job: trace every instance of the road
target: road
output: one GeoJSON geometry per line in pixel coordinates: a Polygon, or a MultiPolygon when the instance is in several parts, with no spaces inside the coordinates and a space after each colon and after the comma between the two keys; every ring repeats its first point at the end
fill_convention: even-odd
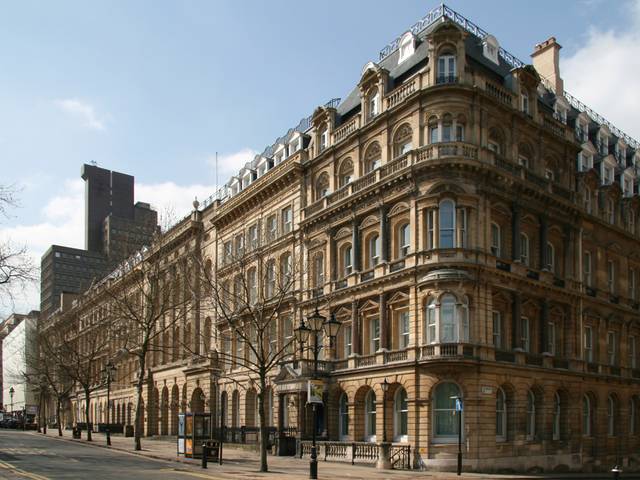
{"type": "Polygon", "coordinates": [[[62,479],[119,480],[131,479],[144,480],[160,478],[170,480],[186,480],[198,478],[214,478],[175,463],[143,458],[139,456],[92,446],[81,443],[48,438],[32,433],[10,430],[0,430],[0,479],[29,479],[33,480],[62,479]]]}

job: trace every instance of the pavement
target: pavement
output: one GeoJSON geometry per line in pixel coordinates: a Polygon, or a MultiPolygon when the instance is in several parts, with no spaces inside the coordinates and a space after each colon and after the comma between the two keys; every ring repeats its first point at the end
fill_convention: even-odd
{"type": "MultiPolygon", "coordinates": [[[[257,452],[244,449],[225,446],[223,452],[223,466],[211,462],[207,470],[201,468],[200,461],[177,456],[175,440],[148,438],[142,438],[143,451],[133,452],[133,439],[112,435],[112,446],[107,448],[105,435],[94,433],[92,442],[86,442],[85,431],[81,440],[71,439],[70,431],[65,431],[63,438],[57,437],[57,431],[49,429],[47,435],[31,432],[0,430],[0,479],[24,479],[39,480],[68,479],[119,480],[132,478],[142,480],[161,478],[169,480],[186,480],[195,478],[216,479],[252,479],[268,478],[307,479],[309,470],[308,459],[268,456],[269,473],[259,473],[259,460],[257,452]]],[[[345,462],[321,461],[318,466],[318,479],[347,479],[362,480],[423,478],[437,480],[467,479],[472,480],[497,479],[531,480],[536,479],[609,479],[611,475],[560,475],[556,476],[534,475],[506,475],[464,474],[460,477],[450,473],[377,470],[371,465],[353,465],[345,462]]],[[[620,479],[640,478],[623,474],[620,479]]]]}

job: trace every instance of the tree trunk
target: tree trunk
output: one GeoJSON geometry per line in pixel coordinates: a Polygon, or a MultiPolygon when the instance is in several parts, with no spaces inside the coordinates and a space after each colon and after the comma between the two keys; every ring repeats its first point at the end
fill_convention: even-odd
{"type": "Polygon", "coordinates": [[[63,435],[62,431],[61,418],[61,402],[59,398],[57,398],[56,403],[56,416],[58,428],[58,434],[61,438],[63,435]]]}
{"type": "Polygon", "coordinates": [[[261,375],[260,382],[260,391],[258,397],[258,404],[260,428],[260,472],[268,472],[267,454],[268,432],[266,424],[264,399],[266,388],[266,382],[265,375],[261,375]]]}
{"type": "Polygon", "coordinates": [[[92,441],[92,426],[90,420],[90,392],[87,390],[85,390],[85,397],[86,401],[85,410],[86,417],[87,435],[87,441],[92,441]]]}
{"type": "Polygon", "coordinates": [[[138,451],[142,450],[141,443],[141,439],[143,427],[141,407],[143,399],[144,375],[145,364],[143,360],[140,360],[139,377],[136,385],[137,397],[137,401],[134,425],[134,434],[135,450],[138,451]]]}

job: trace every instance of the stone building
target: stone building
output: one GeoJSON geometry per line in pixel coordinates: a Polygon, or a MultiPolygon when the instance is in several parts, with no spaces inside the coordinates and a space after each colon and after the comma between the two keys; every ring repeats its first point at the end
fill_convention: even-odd
{"type": "MultiPolygon", "coordinates": [[[[324,315],[334,314],[342,324],[334,345],[324,339],[320,372],[325,385],[324,403],[315,426],[306,404],[306,380],[311,376],[309,357],[291,349],[291,360],[271,376],[268,424],[306,439],[315,427],[321,438],[337,442],[391,442],[411,446],[411,463],[415,468],[453,469],[458,438],[455,397],[463,402],[462,432],[466,470],[598,470],[620,463],[628,469],[638,469],[640,445],[640,404],[638,259],[638,143],[565,92],[559,69],[559,45],[554,38],[535,46],[530,66],[505,51],[494,37],[442,4],[382,51],[378,62],[367,62],[353,91],[343,100],[326,103],[251,162],[218,193],[167,233],[175,246],[165,262],[174,264],[194,250],[217,283],[232,282],[236,272],[227,257],[262,249],[301,266],[290,301],[283,304],[275,333],[278,346],[290,344],[295,326],[321,304],[324,315]]],[[[256,426],[255,376],[233,363],[220,363],[217,353],[248,351],[246,345],[225,334],[214,311],[203,307],[166,335],[171,352],[150,367],[145,416],[147,434],[175,434],[178,410],[223,412],[230,427],[256,426]]],[[[117,421],[130,424],[132,365],[121,361],[112,410],[117,421]]],[[[104,391],[97,391],[93,412],[98,420],[106,407],[104,391]]],[[[95,309],[96,302],[78,302],[73,308],[95,309]]],[[[183,268],[182,281],[197,273],[183,268]]],[[[207,299],[205,288],[197,290],[198,299],[207,299]]],[[[269,288],[266,280],[255,285],[257,290],[269,288]]]]}

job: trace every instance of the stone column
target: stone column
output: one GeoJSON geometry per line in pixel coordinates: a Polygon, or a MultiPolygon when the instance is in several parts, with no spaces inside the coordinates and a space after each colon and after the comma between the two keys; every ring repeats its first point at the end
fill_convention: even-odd
{"type": "Polygon", "coordinates": [[[520,232],[521,234],[521,209],[519,205],[514,202],[512,206],[512,259],[515,261],[520,261],[521,257],[520,232]]]}
{"type": "Polygon", "coordinates": [[[388,212],[388,208],[386,205],[382,205],[379,210],[380,218],[380,242],[381,250],[380,254],[381,258],[381,262],[387,262],[389,259],[389,231],[387,214],[388,212]]]}
{"type": "Polygon", "coordinates": [[[548,233],[548,220],[546,215],[541,215],[539,219],[540,223],[540,270],[548,270],[549,260],[547,253],[548,233]]]}
{"type": "Polygon", "coordinates": [[[354,218],[352,221],[352,250],[353,258],[352,260],[353,272],[357,272],[361,270],[361,248],[360,244],[359,223],[358,219],[354,218]]]}
{"type": "Polygon", "coordinates": [[[352,322],[352,352],[359,355],[362,353],[361,348],[361,332],[358,311],[358,303],[355,299],[352,303],[352,312],[351,316],[352,322]]]}
{"type": "Polygon", "coordinates": [[[388,316],[387,311],[386,293],[381,293],[379,296],[379,308],[380,330],[380,348],[383,349],[388,350],[391,348],[390,335],[390,328],[388,316]]]}
{"type": "MultiPolygon", "coordinates": [[[[548,332],[549,310],[549,302],[545,297],[541,302],[539,337],[540,343],[540,353],[550,353],[548,346],[548,332]]],[[[558,330],[556,328],[556,333],[558,330]]]]}
{"type": "Polygon", "coordinates": [[[521,340],[521,296],[519,292],[513,293],[512,306],[512,324],[511,328],[512,344],[512,349],[522,349],[521,340]]]}

